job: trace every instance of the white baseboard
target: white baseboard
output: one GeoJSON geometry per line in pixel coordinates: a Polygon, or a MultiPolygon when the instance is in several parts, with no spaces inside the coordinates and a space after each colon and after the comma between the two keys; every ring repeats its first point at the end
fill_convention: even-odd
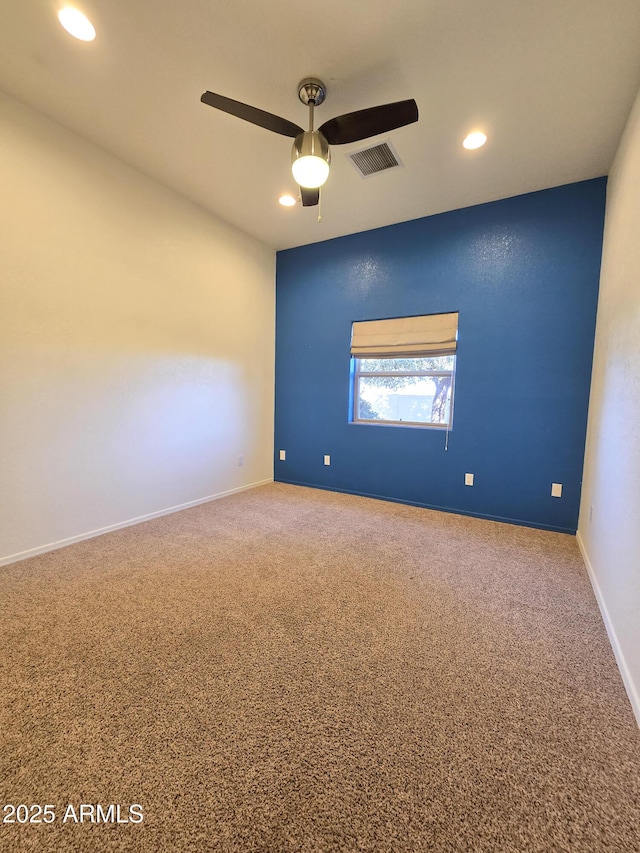
{"type": "Polygon", "coordinates": [[[613,652],[638,725],[640,728],[640,692],[634,683],[621,648],[605,601],[583,541],[579,531],[576,535],[576,539],[587,569],[588,574],[607,632],[613,652]]]}
{"type": "Polygon", "coordinates": [[[67,546],[88,539],[103,535],[113,531],[131,526],[215,500],[273,482],[273,478],[267,479],[198,499],[179,505],[157,511],[64,539],[52,542],[21,552],[4,557],[0,557],[0,567],[67,546]]]}

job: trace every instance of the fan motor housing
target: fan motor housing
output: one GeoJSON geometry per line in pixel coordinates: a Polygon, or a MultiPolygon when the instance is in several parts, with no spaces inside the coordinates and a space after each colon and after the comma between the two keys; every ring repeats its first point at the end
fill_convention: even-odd
{"type": "Polygon", "coordinates": [[[326,139],[320,131],[306,131],[297,136],[292,147],[292,158],[294,159],[305,156],[316,156],[330,162],[330,150],[326,139]]]}

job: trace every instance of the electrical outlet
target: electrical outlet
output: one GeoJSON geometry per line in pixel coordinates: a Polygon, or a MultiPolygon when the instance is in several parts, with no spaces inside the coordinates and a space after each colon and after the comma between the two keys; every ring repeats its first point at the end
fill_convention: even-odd
{"type": "Polygon", "coordinates": [[[551,496],[558,498],[562,497],[562,489],[563,487],[561,483],[552,483],[551,492],[551,496]]]}
{"type": "Polygon", "coordinates": [[[237,463],[238,467],[242,467],[244,463],[244,460],[242,455],[240,455],[239,454],[237,463]]]}
{"type": "Polygon", "coordinates": [[[468,486],[473,486],[474,484],[474,474],[472,473],[465,473],[465,485],[468,486]]]}
{"type": "Polygon", "coordinates": [[[331,462],[331,458],[330,455],[324,455],[324,465],[326,466],[330,466],[331,462]]]}
{"type": "Polygon", "coordinates": [[[284,450],[280,450],[279,453],[279,457],[280,461],[285,461],[286,459],[286,451],[284,450]]]}

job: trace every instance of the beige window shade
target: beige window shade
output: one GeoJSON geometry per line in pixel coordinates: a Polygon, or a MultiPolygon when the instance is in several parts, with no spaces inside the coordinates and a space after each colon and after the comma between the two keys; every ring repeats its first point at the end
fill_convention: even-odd
{"type": "Polygon", "coordinates": [[[354,322],[352,328],[351,356],[359,358],[424,357],[456,354],[458,312],[454,313],[427,315],[370,321],[354,322]]]}

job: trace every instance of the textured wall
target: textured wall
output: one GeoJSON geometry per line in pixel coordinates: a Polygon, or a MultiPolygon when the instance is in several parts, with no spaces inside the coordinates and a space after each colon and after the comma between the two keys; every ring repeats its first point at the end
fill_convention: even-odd
{"type": "Polygon", "coordinates": [[[640,239],[640,98],[639,94],[615,159],[608,184],[607,209],[588,433],[585,457],[585,474],[579,528],[579,536],[624,679],[640,724],[640,239]]]}
{"type": "Polygon", "coordinates": [[[272,477],[275,253],[9,98],[0,98],[0,235],[0,562],[72,538],[272,477]]]}
{"type": "Polygon", "coordinates": [[[461,512],[574,532],[577,526],[600,264],[606,181],[598,179],[396,225],[277,254],[276,411],[276,479],[384,497],[461,512]],[[451,311],[459,311],[459,341],[453,429],[446,452],[443,431],[350,424],[348,420],[350,324],[355,320],[451,311]],[[564,484],[563,498],[550,497],[552,481],[564,484]],[[465,471],[475,473],[475,486],[464,486],[465,471]],[[323,454],[331,454],[332,466],[323,467],[323,454]],[[286,449],[286,462],[278,461],[278,450],[286,449]]]}

